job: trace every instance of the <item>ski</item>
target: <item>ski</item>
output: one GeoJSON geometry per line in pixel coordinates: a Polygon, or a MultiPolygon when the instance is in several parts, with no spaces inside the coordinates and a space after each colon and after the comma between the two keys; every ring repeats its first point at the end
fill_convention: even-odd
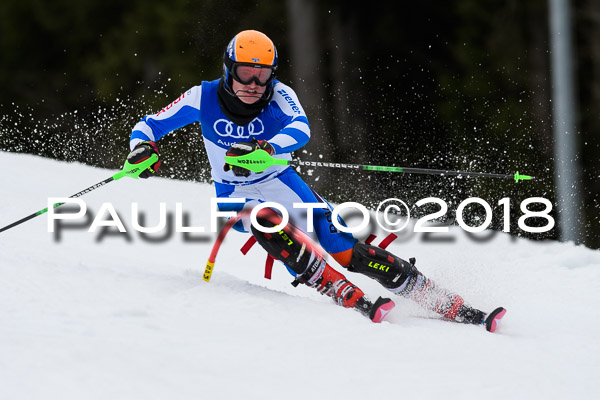
{"type": "Polygon", "coordinates": [[[379,323],[383,321],[389,313],[395,306],[395,303],[391,299],[387,298],[379,297],[373,304],[366,300],[366,307],[361,304],[360,299],[355,306],[355,308],[361,312],[371,320],[375,323],[379,323]]]}
{"type": "MultiPolygon", "coordinates": [[[[332,271],[322,275],[314,281],[310,281],[305,277],[297,276],[292,285],[296,286],[302,283],[315,288],[321,293],[331,297],[338,305],[344,305],[345,301],[351,298],[356,289],[361,291],[338,272],[332,269],[324,260],[325,251],[307,235],[299,229],[293,227],[285,231],[287,241],[291,243],[302,243],[302,249],[300,253],[307,252],[315,252],[327,271],[332,271]]],[[[483,325],[488,332],[495,332],[500,321],[507,312],[503,307],[499,307],[488,314],[464,304],[462,298],[457,296],[460,302],[456,304],[455,314],[442,319],[465,324],[483,325]]],[[[355,309],[375,323],[379,323],[383,321],[395,306],[393,299],[380,297],[373,303],[365,294],[354,303],[346,307],[355,309]]],[[[203,278],[207,282],[209,282],[214,268],[217,254],[224,239],[232,226],[250,212],[248,210],[244,210],[228,220],[219,233],[208,260],[203,278]]],[[[267,259],[265,277],[270,278],[270,269],[273,259],[280,259],[271,254],[267,259]]],[[[256,238],[247,242],[240,250],[245,255],[256,242],[256,238]]],[[[383,250],[395,237],[386,237],[380,245],[383,250]]],[[[289,257],[290,253],[295,253],[290,246],[289,251],[282,251],[283,258],[289,257]]],[[[368,237],[367,241],[371,242],[375,237],[368,237]]],[[[270,218],[267,214],[264,218],[270,218]]],[[[411,259],[413,265],[415,260],[411,259]]],[[[271,221],[276,225],[276,221],[271,221]]]]}
{"type": "Polygon", "coordinates": [[[503,318],[506,313],[506,309],[502,307],[498,307],[487,316],[484,322],[485,327],[487,331],[492,333],[495,332],[498,326],[499,321],[503,318]]]}

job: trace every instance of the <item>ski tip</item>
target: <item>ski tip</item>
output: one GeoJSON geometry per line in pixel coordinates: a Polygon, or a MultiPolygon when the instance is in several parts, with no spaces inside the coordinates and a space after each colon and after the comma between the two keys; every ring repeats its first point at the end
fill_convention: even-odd
{"type": "Polygon", "coordinates": [[[488,315],[485,321],[485,326],[487,331],[491,332],[495,332],[498,326],[499,321],[503,318],[506,313],[506,309],[502,307],[498,307],[488,315]]]}
{"type": "Polygon", "coordinates": [[[373,305],[372,309],[370,313],[370,318],[374,323],[378,323],[382,322],[389,313],[395,306],[395,303],[391,299],[379,297],[373,305]]]}

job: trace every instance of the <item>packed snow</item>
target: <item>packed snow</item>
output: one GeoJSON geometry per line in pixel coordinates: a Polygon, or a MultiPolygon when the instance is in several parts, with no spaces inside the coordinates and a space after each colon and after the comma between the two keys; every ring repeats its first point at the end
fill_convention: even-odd
{"type": "MultiPolygon", "coordinates": [[[[396,307],[384,323],[375,324],[355,311],[341,308],[306,286],[292,287],[290,274],[276,261],[271,281],[263,278],[266,253],[256,244],[245,257],[239,250],[249,235],[231,231],[220,250],[210,283],[201,279],[215,234],[210,233],[211,185],[156,178],[145,180],[121,179],[84,195],[88,218],[62,222],[66,228],[49,234],[47,214],[0,233],[0,397],[4,399],[303,399],[312,398],[365,399],[529,399],[600,398],[600,389],[596,382],[600,368],[600,323],[597,309],[600,298],[600,252],[570,243],[536,242],[487,231],[476,241],[457,227],[444,234],[404,234],[387,249],[406,259],[415,256],[420,270],[441,285],[459,293],[473,306],[489,311],[500,305],[509,310],[496,333],[490,334],[481,327],[444,322],[403,298],[395,297],[396,307]],[[189,218],[184,226],[205,227],[206,233],[160,232],[143,236],[133,229],[132,202],[147,216],[142,226],[157,225],[161,201],[171,217],[166,225],[174,232],[177,202],[189,218]],[[98,216],[103,203],[112,204],[128,234],[88,232],[91,221],[98,216]]],[[[20,154],[0,152],[2,202],[0,228],[47,206],[48,197],[67,197],[118,172],[20,154]]],[[[387,293],[375,281],[346,271],[345,275],[374,299],[387,293]]],[[[97,221],[113,219],[107,212],[97,221]]]]}

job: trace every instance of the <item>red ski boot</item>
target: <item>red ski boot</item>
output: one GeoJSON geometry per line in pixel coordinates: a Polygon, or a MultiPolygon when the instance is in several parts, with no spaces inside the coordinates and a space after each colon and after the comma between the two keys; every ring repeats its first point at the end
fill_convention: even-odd
{"type": "MultiPolygon", "coordinates": [[[[346,279],[344,275],[334,269],[325,262],[325,267],[320,277],[316,279],[315,283],[311,284],[307,282],[307,285],[314,287],[322,294],[329,296],[338,304],[344,307],[356,309],[376,323],[382,322],[389,312],[394,308],[395,304],[391,299],[379,297],[373,304],[365,295],[363,291],[346,279]]],[[[302,282],[306,279],[299,279],[302,282]]]]}

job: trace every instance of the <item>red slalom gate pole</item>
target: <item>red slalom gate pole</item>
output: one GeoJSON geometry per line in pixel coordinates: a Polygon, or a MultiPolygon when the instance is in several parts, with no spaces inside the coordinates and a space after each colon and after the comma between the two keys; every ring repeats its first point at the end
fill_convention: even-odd
{"type": "MultiPolygon", "coordinates": [[[[237,215],[229,218],[219,233],[216,239],[208,259],[203,276],[204,281],[209,282],[211,278],[216,258],[222,243],[233,225],[243,218],[251,214],[251,210],[242,210],[236,213],[237,215]]],[[[290,230],[290,234],[303,238],[303,242],[306,243],[308,251],[316,251],[324,257],[327,253],[305,233],[301,230],[288,222],[287,228],[288,226],[290,230]]],[[[274,225],[278,225],[280,222],[275,214],[268,213],[268,216],[263,213],[262,217],[270,220],[274,225]]]]}
{"type": "Polygon", "coordinates": [[[233,225],[239,221],[242,218],[241,211],[237,216],[229,218],[219,233],[216,239],[211,252],[209,256],[203,276],[203,281],[209,282],[211,278],[216,257],[223,241],[225,237],[233,225]]]}

